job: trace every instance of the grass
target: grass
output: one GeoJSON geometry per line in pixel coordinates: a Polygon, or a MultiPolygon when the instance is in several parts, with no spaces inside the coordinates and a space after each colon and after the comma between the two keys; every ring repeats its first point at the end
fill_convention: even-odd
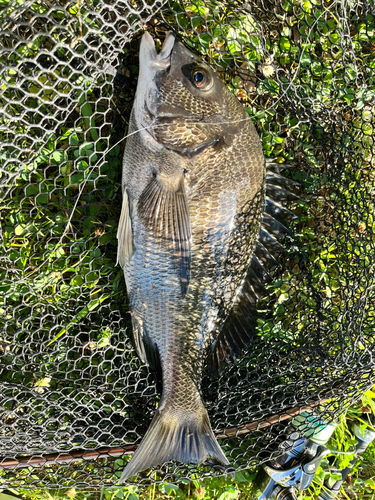
{"type": "MultiPolygon", "coordinates": [[[[123,31],[127,22],[134,23],[138,17],[132,12],[119,14],[120,30],[113,32],[103,21],[106,7],[92,0],[56,3],[32,2],[16,38],[12,38],[10,15],[17,19],[21,2],[0,1],[3,8],[0,21],[9,28],[1,41],[6,55],[1,81],[0,170],[2,185],[1,217],[0,322],[1,381],[4,388],[0,442],[21,432],[21,445],[38,454],[45,444],[27,440],[27,434],[45,422],[49,446],[55,449],[84,446],[88,448],[134,441],[144,434],[158,395],[152,374],[136,359],[126,332],[129,325],[122,272],[116,266],[116,232],[121,200],[120,187],[122,142],[137,80],[136,39],[126,50],[127,60],[113,90],[113,75],[100,70],[114,52],[123,50],[123,31]]],[[[326,409],[338,417],[346,412],[347,421],[336,432],[337,447],[352,442],[348,425],[362,406],[348,407],[371,382],[368,352],[373,350],[375,310],[374,287],[375,253],[373,137],[375,82],[375,64],[371,53],[374,41],[374,17],[357,7],[338,10],[335,2],[284,1],[266,13],[257,1],[249,11],[232,2],[196,2],[172,2],[169,11],[160,11],[148,27],[160,44],[168,25],[213,65],[246,108],[259,129],[266,157],[290,165],[285,174],[299,182],[301,198],[290,207],[298,216],[283,269],[268,286],[268,294],[261,303],[257,341],[235,367],[229,368],[220,381],[204,384],[205,401],[216,428],[236,426],[275,413],[307,400],[313,394],[324,395],[334,386],[339,392],[326,409]]],[[[186,480],[177,487],[172,482],[101,491],[101,498],[238,498],[250,498],[255,484],[254,458],[266,444],[271,451],[280,425],[268,433],[260,432],[222,442],[239,471],[235,481],[221,477],[186,480]]],[[[51,469],[35,472],[3,472],[0,479],[19,485],[62,484],[70,488],[60,493],[20,490],[23,496],[97,498],[99,493],[85,494],[78,489],[86,485],[111,484],[114,468],[123,468],[123,461],[51,469]]],[[[352,484],[344,490],[349,498],[372,498],[373,446],[365,457],[365,470],[354,469],[352,484]]],[[[321,468],[313,496],[326,475],[321,468]]],[[[371,407],[373,395],[367,393],[363,405],[371,407]]]]}
{"type": "MultiPolygon", "coordinates": [[[[225,477],[185,480],[177,484],[162,482],[145,487],[138,486],[106,488],[91,492],[78,490],[74,488],[57,490],[32,490],[28,489],[6,490],[10,493],[19,495],[26,500],[46,499],[51,500],[74,498],[78,500],[110,500],[165,499],[169,498],[184,499],[195,498],[205,500],[214,499],[227,500],[231,499],[256,500],[267,482],[264,476],[258,468],[235,473],[235,478],[225,477]]],[[[375,460],[375,443],[372,443],[363,456],[355,464],[347,481],[343,483],[343,487],[338,499],[342,500],[346,499],[371,500],[375,498],[374,466],[375,460]]],[[[366,426],[368,412],[375,413],[375,393],[367,390],[359,403],[349,408],[345,416],[341,418],[337,427],[328,444],[331,448],[346,452],[355,446],[356,442],[351,427],[354,421],[359,425],[366,426]]],[[[299,494],[298,500],[314,500],[326,483],[340,479],[337,471],[345,468],[353,458],[353,454],[345,455],[335,454],[323,459],[311,487],[299,494]]]]}

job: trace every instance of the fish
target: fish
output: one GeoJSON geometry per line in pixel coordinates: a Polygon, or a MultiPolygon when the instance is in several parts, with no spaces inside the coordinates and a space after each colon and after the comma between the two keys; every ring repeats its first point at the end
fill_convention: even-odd
{"type": "MultiPolygon", "coordinates": [[[[260,277],[267,263],[276,262],[273,256],[279,243],[274,234],[283,229],[284,207],[266,196],[266,163],[259,136],[244,107],[228,89],[211,67],[168,32],[159,53],[150,34],[146,32],[142,36],[139,55],[140,65],[138,84],[131,114],[123,162],[122,192],[123,198],[118,230],[118,262],[124,272],[132,327],[133,343],[138,357],[156,372],[162,383],[162,394],[153,419],[140,444],[121,475],[120,483],[144,470],[173,460],[186,464],[198,464],[207,460],[226,467],[230,464],[214,435],[200,389],[203,371],[206,365],[213,376],[220,374],[223,364],[233,362],[244,347],[248,345],[255,333],[254,306],[264,287],[260,277]],[[264,219],[264,209],[268,202],[268,221],[264,219]]],[[[275,171],[270,174],[270,184],[276,191],[280,175],[275,171]]]]}

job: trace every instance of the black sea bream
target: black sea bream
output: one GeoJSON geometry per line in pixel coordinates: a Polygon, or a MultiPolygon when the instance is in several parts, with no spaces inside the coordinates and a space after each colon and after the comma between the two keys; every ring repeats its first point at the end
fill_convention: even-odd
{"type": "Polygon", "coordinates": [[[118,232],[118,261],[124,271],[132,320],[134,342],[139,358],[161,374],[163,387],[162,396],[154,418],[140,445],[121,476],[122,481],[144,469],[172,460],[188,463],[199,463],[208,458],[224,465],[228,462],[213,434],[200,391],[203,362],[207,362],[216,372],[222,360],[232,357],[249,339],[240,340],[240,335],[231,328],[233,310],[240,307],[239,303],[259,232],[265,197],[265,161],[259,137],[244,108],[208,65],[168,34],[160,52],[156,52],[153,38],[145,32],[140,45],[140,73],[130,124],[123,165],[123,203],[118,232]]]}

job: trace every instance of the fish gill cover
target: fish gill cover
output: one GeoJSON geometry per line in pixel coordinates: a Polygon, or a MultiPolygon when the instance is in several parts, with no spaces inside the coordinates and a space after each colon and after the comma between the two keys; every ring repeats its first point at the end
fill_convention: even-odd
{"type": "MultiPolygon", "coordinates": [[[[213,68],[242,103],[260,135],[265,156],[281,166],[300,197],[285,203],[297,217],[291,223],[293,237],[283,237],[284,253],[264,284],[266,291],[259,304],[254,342],[214,380],[205,372],[201,389],[212,427],[233,469],[240,470],[268,459],[291,428],[287,418],[307,409],[321,412],[327,420],[335,418],[374,384],[375,264],[374,204],[375,178],[373,134],[375,93],[374,14],[373,2],[279,1],[220,2],[124,1],[0,1],[1,46],[0,141],[1,206],[0,273],[0,460],[2,485],[94,487],[114,484],[151,422],[160,394],[156,376],[137,358],[129,337],[130,325],[124,279],[116,261],[116,235],[121,206],[121,165],[127,128],[137,83],[139,41],[145,30],[151,33],[159,50],[168,30],[213,68]]],[[[204,465],[197,468],[169,464],[161,470],[169,480],[222,473],[222,469],[204,465]]],[[[154,480],[143,472],[137,482],[154,480]]]]}

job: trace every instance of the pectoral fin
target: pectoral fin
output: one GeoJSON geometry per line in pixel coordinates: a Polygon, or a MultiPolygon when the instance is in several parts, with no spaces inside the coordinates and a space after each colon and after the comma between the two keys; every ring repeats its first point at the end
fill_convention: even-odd
{"type": "Polygon", "coordinates": [[[182,294],[186,295],[190,277],[191,229],[187,197],[185,192],[183,175],[181,174],[179,178],[170,179],[159,176],[155,176],[146,187],[139,200],[138,205],[138,212],[143,222],[155,236],[156,242],[171,250],[175,267],[180,280],[182,294]]]}
{"type": "Polygon", "coordinates": [[[123,193],[123,197],[122,208],[118,228],[117,234],[118,244],[117,263],[119,263],[122,268],[124,268],[126,261],[131,259],[134,251],[134,247],[130,214],[129,199],[128,194],[126,188],[123,193]]]}

